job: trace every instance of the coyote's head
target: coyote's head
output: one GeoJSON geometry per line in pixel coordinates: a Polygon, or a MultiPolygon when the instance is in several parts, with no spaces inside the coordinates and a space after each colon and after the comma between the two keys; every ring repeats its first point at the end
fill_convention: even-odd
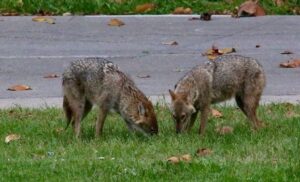
{"type": "Polygon", "coordinates": [[[129,127],[134,130],[137,131],[144,133],[151,134],[157,134],[158,132],[158,128],[157,121],[153,106],[151,102],[150,101],[146,101],[144,102],[140,102],[137,104],[136,113],[136,117],[133,118],[134,122],[129,124],[129,127]]]}
{"type": "Polygon", "coordinates": [[[196,112],[196,111],[193,105],[188,101],[186,93],[175,93],[171,90],[169,90],[169,91],[171,98],[171,110],[172,114],[175,124],[176,128],[176,132],[179,133],[185,131],[190,128],[190,123],[191,125],[190,119],[191,121],[191,115],[196,112]]]}

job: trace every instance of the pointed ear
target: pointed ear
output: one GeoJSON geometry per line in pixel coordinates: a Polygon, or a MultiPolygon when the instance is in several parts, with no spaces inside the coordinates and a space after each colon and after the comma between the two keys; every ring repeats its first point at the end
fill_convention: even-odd
{"type": "Polygon", "coordinates": [[[191,113],[195,113],[196,111],[196,110],[192,104],[190,104],[188,105],[188,109],[189,109],[191,113]]]}
{"type": "Polygon", "coordinates": [[[142,103],[139,103],[138,106],[138,111],[140,115],[145,115],[145,108],[142,103]]]}
{"type": "Polygon", "coordinates": [[[176,98],[176,94],[170,89],[169,88],[169,93],[171,97],[172,100],[175,100],[176,98]]]}
{"type": "Polygon", "coordinates": [[[199,92],[197,90],[194,97],[193,96],[193,101],[197,100],[199,96],[199,92]]]}

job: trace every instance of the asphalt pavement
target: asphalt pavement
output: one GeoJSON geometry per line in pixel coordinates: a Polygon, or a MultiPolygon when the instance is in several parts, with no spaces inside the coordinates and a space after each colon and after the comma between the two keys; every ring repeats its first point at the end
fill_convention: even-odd
{"type": "Polygon", "coordinates": [[[188,20],[198,15],[180,16],[165,16],[75,16],[55,17],[55,24],[50,24],[43,22],[33,22],[31,16],[21,17],[0,17],[0,108],[5,108],[17,105],[28,107],[61,106],[62,94],[61,77],[49,79],[42,78],[48,74],[61,74],[70,61],[86,57],[104,57],[118,64],[121,69],[132,77],[142,91],[154,101],[164,99],[169,102],[168,89],[173,88],[178,79],[194,66],[208,60],[200,54],[214,45],[220,48],[234,47],[237,54],[248,56],[258,59],[265,69],[267,80],[267,85],[263,94],[262,103],[279,102],[285,102],[300,103],[300,68],[279,68],[279,63],[295,58],[300,58],[300,16],[269,16],[246,18],[232,18],[228,16],[213,16],[211,21],[188,20]],[[14,92],[6,89],[15,84],[25,84],[30,86],[33,90],[14,92]],[[111,18],[118,18],[126,24],[120,27],[113,27],[106,25],[111,18]],[[164,45],[163,42],[169,42],[176,41],[179,45],[164,45]],[[284,55],[279,53],[288,50],[294,54],[284,55]]]}

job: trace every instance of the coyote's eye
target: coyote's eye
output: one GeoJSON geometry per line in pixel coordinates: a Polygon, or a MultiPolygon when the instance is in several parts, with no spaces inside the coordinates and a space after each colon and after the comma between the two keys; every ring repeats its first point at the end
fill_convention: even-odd
{"type": "Polygon", "coordinates": [[[186,118],[186,114],[184,113],[182,113],[181,116],[181,120],[184,120],[186,118]]]}

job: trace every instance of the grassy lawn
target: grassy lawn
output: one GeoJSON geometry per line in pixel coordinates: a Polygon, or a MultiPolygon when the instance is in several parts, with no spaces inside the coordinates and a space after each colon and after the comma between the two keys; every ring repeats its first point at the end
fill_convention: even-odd
{"type": "MultiPolygon", "coordinates": [[[[147,12],[147,14],[171,14],[176,7],[188,7],[192,9],[194,13],[212,12],[219,14],[229,14],[236,7],[246,0],[174,0],[0,0],[0,13],[15,12],[22,14],[47,14],[60,15],[66,12],[70,12],[74,14],[136,14],[135,9],[136,6],[146,3],[153,3],[157,6],[151,11],[147,12]]],[[[284,5],[279,7],[274,4],[274,0],[265,0],[259,2],[268,14],[294,14],[292,11],[296,9],[299,14],[300,0],[292,0],[286,1],[284,5]]]]}
{"type": "Polygon", "coordinates": [[[159,136],[147,137],[128,132],[122,119],[117,114],[112,114],[107,118],[103,136],[95,139],[93,126],[96,118],[96,111],[92,112],[83,122],[83,134],[79,141],[75,139],[70,128],[66,131],[61,131],[65,124],[62,110],[50,108],[41,110],[16,108],[7,110],[0,110],[0,122],[1,134],[0,151],[1,155],[0,162],[0,181],[51,181],[69,181],[73,180],[80,181],[88,180],[103,181],[213,181],[300,181],[300,157],[299,153],[300,119],[300,105],[280,104],[263,106],[259,107],[259,116],[267,123],[267,127],[257,132],[251,131],[244,115],[237,109],[233,107],[217,107],[223,114],[222,118],[210,118],[207,129],[206,137],[201,139],[197,133],[198,125],[190,133],[178,135],[174,133],[174,127],[169,113],[166,108],[157,106],[156,110],[159,120],[160,131],[159,136]],[[191,154],[193,159],[189,162],[181,162],[177,164],[171,164],[166,161],[169,156],[191,154]],[[232,134],[221,135],[215,132],[216,125],[232,126],[234,130],[232,134]],[[209,148],[214,152],[210,155],[200,157],[194,154],[198,148],[209,148]],[[3,139],[10,133],[20,134],[21,139],[6,144],[3,139]]]}

